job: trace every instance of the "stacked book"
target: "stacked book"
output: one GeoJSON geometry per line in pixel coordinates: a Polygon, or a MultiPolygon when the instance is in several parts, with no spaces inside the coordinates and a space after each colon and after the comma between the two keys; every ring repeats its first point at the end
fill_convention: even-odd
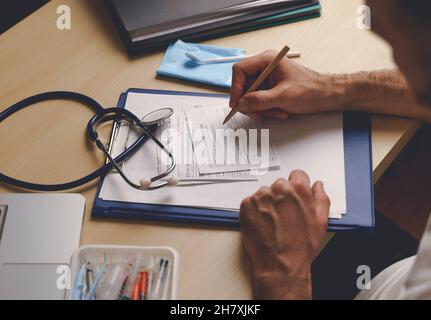
{"type": "Polygon", "coordinates": [[[133,55],[147,51],[164,48],[171,42],[180,38],[186,41],[198,41],[243,32],[318,16],[320,15],[320,5],[318,0],[257,0],[253,1],[247,0],[105,0],[106,6],[115,23],[124,44],[129,54],[133,55]]]}

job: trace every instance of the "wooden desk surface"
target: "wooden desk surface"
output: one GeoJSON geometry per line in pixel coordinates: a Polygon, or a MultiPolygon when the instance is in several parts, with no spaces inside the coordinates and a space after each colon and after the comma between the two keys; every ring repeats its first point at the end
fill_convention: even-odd
{"type": "MultiPolygon", "coordinates": [[[[99,1],[89,0],[61,0],[53,1],[5,33],[0,36],[0,110],[25,97],[39,92],[55,90],[70,90],[84,93],[98,100],[103,106],[115,106],[120,93],[131,87],[195,91],[210,91],[211,89],[178,82],[156,79],[155,73],[164,53],[154,53],[130,60],[126,55],[112,25],[99,1]],[[72,14],[72,29],[61,31],[56,28],[56,7],[61,4],[70,5],[72,14]]],[[[169,245],[179,250],[181,258],[180,298],[250,298],[250,291],[246,260],[241,249],[239,231],[125,221],[95,221],[89,216],[96,190],[96,183],[79,190],[87,198],[87,207],[81,240],[82,244],[169,245]]],[[[51,182],[72,179],[97,167],[103,160],[85,138],[85,127],[92,111],[77,104],[56,101],[24,110],[0,125],[0,170],[8,174],[41,182],[51,182]]],[[[392,67],[391,53],[386,44],[369,32],[356,29],[356,9],[361,0],[321,0],[323,10],[320,18],[210,41],[209,43],[246,49],[250,54],[270,48],[278,49],[287,43],[292,49],[302,51],[304,56],[296,61],[321,72],[343,73],[392,67]]],[[[375,179],[379,178],[417,129],[419,122],[379,116],[373,118],[373,154],[375,179]]],[[[1,184],[0,192],[15,192],[19,191],[1,184]]]]}

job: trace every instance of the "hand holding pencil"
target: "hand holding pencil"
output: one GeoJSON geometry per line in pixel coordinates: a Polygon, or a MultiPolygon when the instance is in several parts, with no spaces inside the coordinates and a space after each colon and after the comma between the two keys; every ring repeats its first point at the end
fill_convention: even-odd
{"type": "Polygon", "coordinates": [[[345,107],[344,103],[345,99],[337,81],[332,75],[321,74],[311,70],[285,57],[281,59],[258,87],[252,85],[276,59],[279,52],[271,50],[236,63],[233,68],[231,95],[229,106],[234,110],[255,118],[267,117],[286,120],[290,114],[302,114],[332,111],[341,111],[345,107]]]}
{"type": "MultiPolygon", "coordinates": [[[[278,53],[272,61],[263,71],[257,78],[249,88],[247,89],[246,94],[249,93],[253,92],[259,88],[267,79],[277,66],[280,61],[284,58],[289,51],[290,49],[288,46],[284,46],[282,50],[278,53]]],[[[224,121],[223,124],[227,123],[235,114],[238,110],[239,106],[238,105],[233,107],[231,111],[227,116],[224,121]]]]}

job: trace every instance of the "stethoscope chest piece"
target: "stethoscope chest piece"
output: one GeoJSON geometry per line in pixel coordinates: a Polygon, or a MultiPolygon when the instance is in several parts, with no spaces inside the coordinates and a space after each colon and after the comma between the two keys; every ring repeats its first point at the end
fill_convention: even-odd
{"type": "Polygon", "coordinates": [[[143,117],[141,121],[146,125],[155,125],[155,124],[159,125],[163,123],[166,120],[171,117],[174,111],[170,108],[162,108],[151,112],[147,114],[143,117]]]}

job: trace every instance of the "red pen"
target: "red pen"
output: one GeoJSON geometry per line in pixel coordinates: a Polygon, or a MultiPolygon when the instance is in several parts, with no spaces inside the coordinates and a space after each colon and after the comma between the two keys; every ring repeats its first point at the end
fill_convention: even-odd
{"type": "Polygon", "coordinates": [[[147,298],[148,279],[148,273],[146,272],[140,272],[140,277],[139,281],[140,285],[140,300],[146,300],[147,298]]]}
{"type": "Polygon", "coordinates": [[[141,280],[140,282],[141,277],[142,276],[138,275],[136,282],[135,282],[131,296],[131,300],[140,300],[141,293],[140,290],[140,286],[141,280]]]}

